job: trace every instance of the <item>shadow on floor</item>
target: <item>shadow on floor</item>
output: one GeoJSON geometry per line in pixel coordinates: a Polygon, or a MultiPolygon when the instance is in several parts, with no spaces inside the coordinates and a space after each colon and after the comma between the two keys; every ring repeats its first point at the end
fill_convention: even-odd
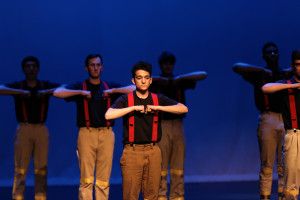
{"type": "MultiPolygon", "coordinates": [[[[189,183],[185,184],[185,188],[186,192],[185,197],[186,200],[259,200],[259,183],[256,181],[246,181],[244,182],[228,182],[206,183],[189,183]]],[[[74,200],[78,199],[78,186],[48,186],[48,200],[74,200]]],[[[111,185],[110,194],[110,200],[122,200],[122,186],[117,184],[118,185],[111,185]]],[[[1,200],[7,200],[11,199],[11,187],[0,187],[0,194],[1,200]]],[[[34,199],[34,187],[26,187],[25,196],[25,200],[29,200],[34,199]]],[[[273,182],[272,194],[271,199],[277,199],[277,182],[273,182]]],[[[140,195],[140,200],[143,198],[140,195]]]]}

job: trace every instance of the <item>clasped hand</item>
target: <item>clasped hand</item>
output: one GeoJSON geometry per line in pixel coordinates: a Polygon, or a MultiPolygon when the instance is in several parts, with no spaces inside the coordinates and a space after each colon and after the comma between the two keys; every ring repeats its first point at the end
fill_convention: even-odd
{"type": "Polygon", "coordinates": [[[159,110],[159,107],[158,106],[150,105],[145,105],[147,106],[141,105],[136,105],[138,106],[134,106],[134,110],[136,111],[140,111],[138,112],[146,114],[149,112],[150,113],[154,113],[154,112],[159,110]]]}

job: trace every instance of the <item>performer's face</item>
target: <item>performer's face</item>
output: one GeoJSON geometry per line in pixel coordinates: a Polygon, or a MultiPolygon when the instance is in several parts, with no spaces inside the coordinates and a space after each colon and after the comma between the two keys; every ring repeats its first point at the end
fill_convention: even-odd
{"type": "Polygon", "coordinates": [[[263,56],[263,59],[269,64],[277,65],[279,60],[279,55],[278,50],[277,48],[273,46],[270,46],[266,48],[263,56]]]}
{"type": "Polygon", "coordinates": [[[100,77],[100,74],[103,68],[103,66],[101,62],[101,59],[98,57],[94,58],[93,58],[88,61],[88,66],[85,66],[85,68],[88,72],[90,77],[95,79],[100,77]]]}
{"type": "Polygon", "coordinates": [[[36,62],[32,61],[27,61],[24,66],[23,69],[23,73],[25,74],[26,78],[35,79],[37,78],[37,75],[39,71],[39,67],[36,62]]]}
{"type": "Polygon", "coordinates": [[[152,79],[150,73],[144,70],[138,70],[135,72],[135,76],[136,77],[132,78],[133,85],[134,84],[136,85],[136,89],[140,91],[146,92],[149,88],[151,83],[152,83],[152,79]]]}
{"type": "Polygon", "coordinates": [[[300,78],[300,60],[294,60],[294,61],[291,65],[291,66],[294,70],[295,75],[299,80],[300,78]]]}
{"type": "Polygon", "coordinates": [[[172,64],[169,62],[165,63],[164,63],[160,66],[161,68],[162,73],[166,75],[171,75],[173,71],[174,67],[174,64],[172,64]]]}

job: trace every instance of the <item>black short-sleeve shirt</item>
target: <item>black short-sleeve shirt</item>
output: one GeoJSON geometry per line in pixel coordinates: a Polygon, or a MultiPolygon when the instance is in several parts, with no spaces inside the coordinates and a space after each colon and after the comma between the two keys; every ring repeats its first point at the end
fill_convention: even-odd
{"type": "MultiPolygon", "coordinates": [[[[282,90],[278,92],[278,97],[281,103],[281,111],[284,123],[285,130],[286,129],[292,129],[292,124],[291,117],[290,106],[289,93],[287,88],[286,90],[282,90]]],[[[297,114],[298,128],[300,128],[300,90],[298,89],[292,89],[293,92],[290,94],[294,95],[295,99],[296,112],[297,114]]],[[[287,80],[279,80],[281,81],[277,81],[277,83],[287,83],[287,80]]],[[[289,80],[293,83],[296,83],[295,79],[293,78],[289,80]]]]}
{"type": "MultiPolygon", "coordinates": [[[[154,114],[152,113],[148,113],[146,114],[138,112],[134,112],[135,128],[134,133],[134,143],[137,144],[144,144],[151,143],[152,141],[152,134],[153,118],[154,114]]],[[[128,114],[124,116],[123,117],[123,143],[125,144],[129,143],[129,116],[128,114]]],[[[146,99],[142,99],[137,96],[135,91],[134,93],[133,91],[134,101],[134,105],[153,105],[153,102],[150,91],[148,96],[146,99]]],[[[120,96],[117,100],[111,107],[112,108],[124,108],[128,107],[128,94],[120,96]]],[[[161,94],[158,94],[158,99],[159,105],[164,106],[175,105],[179,102],[177,102],[161,94]]],[[[159,142],[160,141],[162,132],[161,127],[161,112],[159,112],[158,130],[157,135],[157,142],[159,142]]]]}
{"type": "Polygon", "coordinates": [[[22,102],[26,103],[25,104],[25,112],[27,116],[28,120],[29,121],[26,122],[35,124],[36,123],[43,123],[46,121],[47,117],[49,102],[50,95],[37,96],[37,92],[40,90],[52,89],[56,88],[60,85],[59,84],[50,82],[48,81],[42,81],[38,80],[38,85],[37,83],[36,87],[32,88],[28,86],[25,80],[21,81],[16,81],[11,83],[5,84],[5,86],[10,88],[17,89],[21,89],[30,91],[31,94],[30,97],[23,97],[20,95],[13,95],[15,103],[15,108],[17,120],[19,122],[25,122],[23,109],[22,108],[22,102]],[[44,112],[42,116],[41,112],[42,114],[42,106],[44,106],[44,112]]]}
{"type": "Polygon", "coordinates": [[[268,111],[270,111],[278,113],[280,112],[280,103],[276,93],[272,94],[264,94],[261,89],[264,84],[269,83],[273,83],[279,80],[283,79],[283,73],[281,72],[273,72],[272,76],[271,77],[266,75],[262,73],[256,73],[243,76],[243,79],[249,82],[253,85],[254,89],[254,95],[256,108],[261,112],[268,111]],[[268,100],[269,109],[266,108],[266,97],[268,99],[267,102],[268,100]]]}
{"type": "MultiPolygon", "coordinates": [[[[186,105],[185,91],[188,89],[194,89],[196,85],[196,81],[192,80],[180,80],[179,84],[178,85],[174,85],[172,79],[170,79],[169,84],[163,87],[157,82],[155,81],[152,82],[149,89],[151,92],[163,94],[169,98],[186,105]]],[[[175,119],[182,118],[186,116],[186,114],[182,114],[178,115],[170,113],[166,113],[161,117],[165,120],[171,119],[175,119]]]]}
{"type": "MultiPolygon", "coordinates": [[[[104,116],[108,108],[107,105],[107,100],[102,97],[104,89],[105,91],[106,89],[104,85],[102,80],[101,83],[96,85],[92,84],[87,80],[86,79],[87,89],[89,91],[91,91],[91,99],[88,99],[88,109],[90,121],[90,126],[95,128],[108,126],[106,124],[105,116],[104,116]]],[[[81,95],[78,95],[70,97],[64,99],[68,102],[72,101],[76,102],[77,110],[77,126],[80,127],[86,127],[85,113],[84,108],[84,97],[81,95]]],[[[67,89],[78,90],[83,90],[83,80],[82,82],[78,82],[74,84],[67,85],[66,87],[67,89]]],[[[120,84],[115,83],[111,82],[106,82],[109,88],[115,88],[120,87],[120,84]]],[[[116,99],[116,98],[120,96],[120,94],[114,94],[112,95],[111,96],[111,105],[116,99]]],[[[114,122],[112,119],[110,122],[110,126],[114,126],[114,122]]]]}

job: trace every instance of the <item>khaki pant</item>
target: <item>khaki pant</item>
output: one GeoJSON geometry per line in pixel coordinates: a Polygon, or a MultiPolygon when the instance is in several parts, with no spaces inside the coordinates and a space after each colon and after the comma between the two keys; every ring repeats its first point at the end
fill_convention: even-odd
{"type": "Polygon", "coordinates": [[[111,173],[112,165],[113,153],[115,140],[115,136],[113,131],[111,127],[91,128],[82,127],[79,131],[78,139],[77,143],[79,163],[80,173],[81,177],[80,179],[79,196],[79,200],[93,200],[93,188],[95,182],[95,196],[96,200],[104,200],[109,198],[109,181],[111,173]]]}
{"type": "Polygon", "coordinates": [[[270,199],[271,192],[272,182],[273,167],[275,159],[275,155],[277,154],[277,170],[279,179],[278,182],[278,195],[280,200],[283,190],[283,180],[282,157],[282,147],[284,135],[284,126],[281,114],[272,112],[265,112],[261,114],[259,119],[258,132],[258,139],[259,143],[261,164],[260,177],[260,191],[261,199],[270,199]]]}
{"type": "Polygon", "coordinates": [[[286,133],[283,146],[283,155],[284,177],[284,190],[285,200],[296,200],[298,196],[299,192],[300,180],[300,130],[287,130],[286,133]]]}
{"type": "Polygon", "coordinates": [[[47,186],[47,163],[49,143],[49,135],[47,127],[43,124],[38,124],[20,123],[18,127],[16,132],[14,148],[15,158],[15,173],[13,189],[13,199],[21,200],[24,199],[25,181],[28,168],[30,161],[32,155],[33,158],[34,169],[35,179],[35,200],[46,200],[47,186]]]}
{"type": "Polygon", "coordinates": [[[138,200],[141,188],[142,190],[143,198],[146,200],[158,200],[158,194],[160,181],[161,167],[161,152],[158,146],[151,144],[139,145],[135,145],[131,146],[129,145],[125,145],[122,156],[120,161],[122,173],[123,199],[124,200],[138,200]]]}
{"type": "Polygon", "coordinates": [[[184,199],[184,173],[183,175],[185,156],[185,146],[184,131],[184,127],[182,119],[177,119],[173,120],[162,120],[162,138],[159,144],[162,154],[162,166],[161,181],[159,195],[159,199],[163,200],[167,198],[167,181],[168,169],[170,166],[170,191],[169,198],[172,199],[180,200],[184,199]]]}

